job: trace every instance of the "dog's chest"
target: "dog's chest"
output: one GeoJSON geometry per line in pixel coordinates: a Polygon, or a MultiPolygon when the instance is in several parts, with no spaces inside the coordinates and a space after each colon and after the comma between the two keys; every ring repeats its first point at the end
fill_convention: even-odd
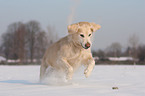
{"type": "Polygon", "coordinates": [[[85,59],[86,59],[87,55],[85,52],[82,52],[78,53],[72,54],[68,61],[70,65],[72,65],[74,67],[80,66],[85,59]]]}

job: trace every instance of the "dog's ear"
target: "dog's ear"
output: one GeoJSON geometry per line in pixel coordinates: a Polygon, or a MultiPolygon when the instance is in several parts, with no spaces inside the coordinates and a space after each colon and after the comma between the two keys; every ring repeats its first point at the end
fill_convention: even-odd
{"type": "Polygon", "coordinates": [[[77,22],[76,24],[68,25],[67,29],[68,27],[68,32],[71,34],[76,33],[78,31],[79,25],[77,22]]]}
{"type": "Polygon", "coordinates": [[[93,23],[90,23],[92,32],[94,32],[99,29],[101,28],[101,26],[97,24],[93,23]]]}

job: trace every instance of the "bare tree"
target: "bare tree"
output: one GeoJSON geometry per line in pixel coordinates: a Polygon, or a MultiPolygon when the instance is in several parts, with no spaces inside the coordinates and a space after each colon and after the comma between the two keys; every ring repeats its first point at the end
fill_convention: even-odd
{"type": "Polygon", "coordinates": [[[20,63],[23,63],[24,62],[25,54],[25,38],[26,40],[25,36],[26,38],[26,33],[24,24],[20,24],[17,30],[16,31],[15,36],[16,34],[16,38],[15,38],[17,41],[17,53],[18,51],[17,55],[18,53],[18,58],[20,59],[20,63]]]}
{"type": "Polygon", "coordinates": [[[48,45],[49,43],[48,47],[49,46],[55,42],[57,41],[58,37],[56,33],[55,27],[49,26],[47,27],[48,31],[48,36],[47,34],[48,38],[48,45]]]}
{"type": "Polygon", "coordinates": [[[116,57],[120,56],[121,52],[122,45],[121,47],[120,43],[116,42],[114,43],[113,43],[105,50],[107,51],[107,55],[116,57]]]}
{"type": "Polygon", "coordinates": [[[135,34],[134,33],[131,37],[130,36],[128,41],[131,48],[130,49],[130,55],[134,58],[134,62],[135,64],[135,60],[137,57],[137,49],[139,41],[139,39],[137,35],[135,34]]]}
{"type": "Polygon", "coordinates": [[[137,50],[138,50],[138,54],[137,55],[139,59],[140,60],[138,61],[145,62],[145,45],[140,45],[137,50]]]}
{"type": "Polygon", "coordinates": [[[125,51],[123,53],[124,56],[131,56],[131,47],[127,47],[125,51]]]}
{"type": "Polygon", "coordinates": [[[16,22],[18,23],[14,23],[9,25],[7,30],[6,33],[3,34],[2,37],[3,42],[2,45],[5,55],[7,59],[9,58],[16,59],[20,58],[20,55],[23,56],[21,55],[25,53],[21,52],[23,49],[22,47],[24,46],[22,42],[23,37],[24,35],[23,36],[23,31],[21,31],[25,28],[22,29],[23,24],[20,22],[16,22]],[[22,35],[21,36],[21,37],[18,36],[22,35]]]}
{"type": "Polygon", "coordinates": [[[20,62],[23,62],[24,58],[24,52],[25,54],[24,49],[25,51],[24,46],[25,46],[24,43],[25,45],[24,40],[25,33],[24,28],[25,30],[24,25],[24,24],[20,22],[15,22],[17,23],[13,23],[9,25],[7,30],[6,33],[5,32],[2,36],[2,42],[3,40],[2,44],[1,49],[2,47],[3,53],[4,53],[7,60],[10,58],[11,59],[16,59],[14,60],[20,59],[20,62]]]}
{"type": "Polygon", "coordinates": [[[136,49],[138,47],[139,39],[137,35],[135,34],[134,34],[130,36],[129,39],[129,44],[131,47],[136,49]]]}
{"type": "Polygon", "coordinates": [[[36,47],[35,48],[37,51],[35,55],[37,55],[34,57],[36,57],[38,62],[40,62],[40,60],[44,54],[45,51],[48,46],[48,39],[46,33],[47,32],[42,31],[40,32],[36,35],[36,47]]]}
{"type": "Polygon", "coordinates": [[[3,40],[1,47],[2,50],[6,58],[7,61],[10,57],[10,50],[12,46],[11,45],[12,43],[10,39],[11,35],[10,33],[6,33],[8,34],[3,34],[2,37],[2,42],[3,40]]]}
{"type": "Polygon", "coordinates": [[[27,43],[28,51],[30,54],[30,58],[32,64],[33,62],[35,50],[36,38],[36,34],[41,31],[40,24],[36,21],[31,21],[26,24],[27,38],[27,43]]]}
{"type": "Polygon", "coordinates": [[[6,34],[5,32],[2,36],[2,43],[0,47],[1,51],[1,53],[3,53],[7,59],[11,59],[20,60],[20,63],[25,63],[23,62],[27,60],[26,59],[30,58],[31,62],[33,63],[34,58],[40,61],[40,60],[44,54],[44,52],[48,46],[49,46],[57,40],[57,35],[54,33],[56,32],[54,28],[54,27],[49,26],[48,29],[48,34],[44,31],[41,30],[40,25],[37,21],[31,21],[23,25],[23,23],[22,22],[18,22],[10,24],[7,29],[6,34]]]}
{"type": "Polygon", "coordinates": [[[94,51],[92,53],[94,57],[96,56],[100,58],[104,58],[105,56],[105,52],[103,50],[99,49],[100,50],[94,51]]]}

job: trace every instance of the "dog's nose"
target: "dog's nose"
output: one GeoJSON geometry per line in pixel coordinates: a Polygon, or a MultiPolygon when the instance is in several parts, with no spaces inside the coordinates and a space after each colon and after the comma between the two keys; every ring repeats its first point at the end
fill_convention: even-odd
{"type": "Polygon", "coordinates": [[[86,48],[89,48],[90,47],[90,43],[87,42],[85,45],[86,48]]]}

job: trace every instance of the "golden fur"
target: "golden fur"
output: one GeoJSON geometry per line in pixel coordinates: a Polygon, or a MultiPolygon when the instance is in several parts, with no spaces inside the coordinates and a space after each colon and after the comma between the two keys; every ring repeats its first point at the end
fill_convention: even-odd
{"type": "Polygon", "coordinates": [[[91,46],[91,42],[90,37],[91,39],[92,32],[94,32],[99,29],[100,29],[101,26],[97,24],[93,23],[85,22],[80,22],[68,26],[68,29],[69,35],[61,39],[57,42],[52,45],[52,46],[48,48],[44,55],[41,66],[40,71],[40,79],[43,79],[45,76],[46,69],[50,66],[56,70],[63,70],[66,74],[66,79],[68,80],[72,79],[73,74],[75,70],[83,64],[87,67],[86,68],[84,72],[85,76],[88,77],[93,69],[95,62],[92,56],[90,46],[91,46]]]}

